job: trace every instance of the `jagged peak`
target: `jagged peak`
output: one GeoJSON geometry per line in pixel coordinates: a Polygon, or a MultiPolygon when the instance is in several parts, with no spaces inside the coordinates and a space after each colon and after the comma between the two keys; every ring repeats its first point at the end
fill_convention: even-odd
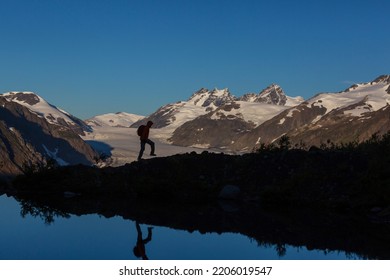
{"type": "Polygon", "coordinates": [[[281,105],[285,105],[287,101],[287,97],[284,92],[282,88],[278,85],[273,83],[259,93],[257,98],[257,102],[262,102],[270,104],[281,105]]]}
{"type": "Polygon", "coordinates": [[[374,83],[383,83],[390,84],[390,75],[382,75],[380,76],[371,82],[374,83]]]}
{"type": "Polygon", "coordinates": [[[222,89],[215,88],[211,91],[205,88],[201,88],[201,89],[195,92],[188,100],[188,102],[198,106],[207,107],[211,105],[217,106],[217,107],[230,101],[233,101],[235,98],[230,92],[228,88],[222,89]]]}
{"type": "Polygon", "coordinates": [[[205,88],[202,87],[202,88],[195,92],[193,95],[201,94],[209,92],[209,89],[205,88]]]}
{"type": "Polygon", "coordinates": [[[267,87],[260,92],[259,95],[262,96],[270,94],[276,94],[285,95],[285,94],[283,90],[279,85],[273,83],[267,87]]]}
{"type": "Polygon", "coordinates": [[[216,95],[231,95],[231,94],[228,88],[221,89],[215,88],[209,93],[216,95]]]}
{"type": "Polygon", "coordinates": [[[199,97],[199,96],[203,96],[208,93],[210,92],[207,88],[203,88],[202,86],[202,88],[192,94],[188,100],[189,101],[190,101],[199,97]]]}

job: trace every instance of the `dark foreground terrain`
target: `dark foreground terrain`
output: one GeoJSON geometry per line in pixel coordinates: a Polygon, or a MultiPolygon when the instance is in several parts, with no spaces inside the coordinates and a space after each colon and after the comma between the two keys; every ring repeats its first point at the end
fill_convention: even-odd
{"type": "Polygon", "coordinates": [[[146,223],[203,232],[236,232],[249,236],[261,244],[276,244],[282,255],[285,244],[325,250],[340,250],[355,254],[362,258],[379,259],[390,259],[390,135],[374,136],[370,140],[360,144],[335,145],[328,143],[319,148],[304,149],[291,149],[286,141],[278,147],[263,146],[257,152],[238,156],[208,153],[197,154],[193,153],[136,162],[115,168],[97,168],[84,166],[50,167],[15,178],[11,184],[4,185],[3,191],[19,200],[25,213],[42,216],[47,222],[59,215],[97,213],[108,217],[116,215],[146,223]]]}

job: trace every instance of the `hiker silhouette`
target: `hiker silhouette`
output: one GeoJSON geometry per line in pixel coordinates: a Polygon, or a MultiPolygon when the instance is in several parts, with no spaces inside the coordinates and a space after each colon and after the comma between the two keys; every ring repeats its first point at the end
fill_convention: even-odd
{"type": "Polygon", "coordinates": [[[156,156],[155,151],[155,143],[149,139],[149,131],[153,123],[152,121],[148,121],[146,125],[141,126],[140,129],[142,126],[142,130],[139,132],[140,138],[140,150],[138,158],[138,160],[141,160],[145,149],[145,145],[148,144],[149,144],[151,148],[151,152],[150,155],[152,156],[156,156]]]}
{"type": "Polygon", "coordinates": [[[133,249],[133,251],[134,255],[138,258],[142,258],[144,260],[148,260],[148,258],[146,254],[145,244],[146,244],[151,241],[152,237],[152,231],[153,227],[149,227],[147,228],[148,232],[146,239],[143,239],[142,234],[141,228],[137,220],[136,222],[137,236],[137,240],[136,244],[133,249]]]}

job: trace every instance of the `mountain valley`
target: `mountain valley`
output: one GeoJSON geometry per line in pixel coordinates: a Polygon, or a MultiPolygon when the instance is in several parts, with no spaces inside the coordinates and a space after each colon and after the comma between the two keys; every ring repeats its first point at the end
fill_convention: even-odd
{"type": "Polygon", "coordinates": [[[53,159],[60,165],[82,164],[104,166],[108,165],[119,166],[135,160],[139,149],[139,143],[136,128],[150,119],[154,123],[150,136],[157,144],[158,156],[166,156],[194,151],[199,152],[204,150],[240,154],[253,151],[263,145],[271,145],[283,136],[287,136],[292,147],[308,148],[314,145],[319,146],[334,143],[363,142],[375,134],[382,135],[390,130],[390,75],[382,75],[370,82],[353,85],[343,91],[335,93],[320,93],[306,100],[300,97],[288,97],[280,86],[272,84],[258,93],[248,93],[236,98],[228,89],[216,89],[210,90],[202,88],[191,95],[188,100],[164,105],[147,117],[123,112],[103,114],[83,121],[51,104],[32,92],[11,92],[0,95],[0,151],[1,155],[0,172],[4,175],[20,174],[29,166],[53,159]]]}

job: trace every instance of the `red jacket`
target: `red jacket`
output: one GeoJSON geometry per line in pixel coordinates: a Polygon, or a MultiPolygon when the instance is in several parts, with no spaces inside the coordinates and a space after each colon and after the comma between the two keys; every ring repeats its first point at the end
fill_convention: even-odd
{"type": "Polygon", "coordinates": [[[140,138],[140,140],[147,140],[149,138],[149,134],[150,128],[153,124],[153,122],[149,121],[148,120],[147,124],[142,131],[140,138]]]}

